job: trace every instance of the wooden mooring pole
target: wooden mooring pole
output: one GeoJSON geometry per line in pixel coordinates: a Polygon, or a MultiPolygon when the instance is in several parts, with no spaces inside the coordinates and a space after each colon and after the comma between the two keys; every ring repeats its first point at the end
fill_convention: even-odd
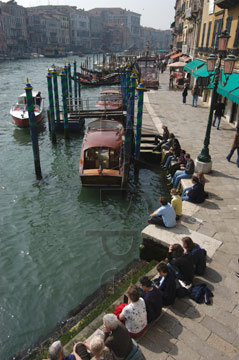
{"type": "Polygon", "coordinates": [[[135,155],[134,153],[135,159],[139,159],[140,155],[141,134],[142,128],[142,121],[143,109],[143,105],[144,91],[147,91],[142,83],[140,84],[139,84],[137,88],[138,94],[137,113],[136,131],[135,136],[135,155]]]}
{"type": "Polygon", "coordinates": [[[52,73],[48,70],[47,80],[48,90],[49,108],[50,127],[50,131],[51,137],[53,143],[56,143],[55,123],[54,106],[53,94],[52,81],[52,73]]]}
{"type": "Polygon", "coordinates": [[[64,70],[60,75],[61,77],[62,95],[63,106],[64,122],[64,134],[66,140],[69,136],[68,116],[67,109],[67,75],[64,70]]]}
{"type": "Polygon", "coordinates": [[[32,87],[30,84],[28,79],[27,78],[27,83],[25,88],[26,94],[27,108],[29,116],[29,121],[30,133],[32,144],[34,159],[35,172],[37,180],[41,180],[42,178],[40,162],[39,146],[38,141],[38,132],[36,119],[34,111],[34,105],[32,95],[32,87]]]}

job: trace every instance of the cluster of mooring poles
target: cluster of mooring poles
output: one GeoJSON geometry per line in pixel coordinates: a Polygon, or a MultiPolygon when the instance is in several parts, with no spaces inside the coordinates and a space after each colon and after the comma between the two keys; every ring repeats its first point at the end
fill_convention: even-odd
{"type": "MultiPolygon", "coordinates": [[[[125,166],[123,184],[127,184],[128,178],[129,166],[133,159],[138,160],[140,156],[141,130],[142,128],[143,102],[145,87],[141,82],[136,88],[136,81],[137,77],[129,64],[121,73],[121,85],[123,100],[123,105],[124,109],[127,113],[125,128],[125,139],[123,153],[125,166]],[[137,115],[134,135],[135,101],[135,91],[137,88],[137,115]]],[[[73,76],[74,84],[74,98],[73,95],[71,69],[71,65],[65,66],[60,73],[62,96],[62,104],[63,112],[60,111],[58,84],[57,78],[58,74],[54,67],[52,72],[48,70],[47,79],[49,105],[48,118],[49,128],[52,142],[56,144],[56,130],[62,126],[63,120],[64,137],[68,140],[69,136],[68,111],[80,111],[81,105],[81,83],[77,77],[76,66],[76,62],[74,62],[74,72],[73,76]]],[[[40,161],[38,138],[38,132],[36,124],[32,94],[32,87],[27,79],[26,89],[27,106],[29,114],[29,123],[34,159],[36,179],[42,179],[40,161]]]]}
{"type": "Polygon", "coordinates": [[[138,83],[138,86],[136,87],[136,81],[137,77],[134,71],[133,72],[128,64],[126,69],[121,73],[121,84],[123,99],[124,108],[127,112],[125,131],[124,154],[124,165],[125,167],[124,172],[123,187],[128,181],[129,166],[133,159],[138,160],[140,156],[141,133],[142,129],[143,102],[144,94],[146,90],[142,83],[138,83]],[[135,130],[135,134],[134,135],[135,94],[136,88],[138,92],[137,101],[137,114],[135,130]]]}

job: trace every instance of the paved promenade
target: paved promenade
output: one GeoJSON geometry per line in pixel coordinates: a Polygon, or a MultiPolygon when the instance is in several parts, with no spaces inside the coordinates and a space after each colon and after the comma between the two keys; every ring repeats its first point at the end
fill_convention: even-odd
{"type": "MultiPolygon", "coordinates": [[[[213,163],[213,171],[207,175],[206,189],[209,193],[209,200],[202,204],[197,206],[194,217],[200,220],[197,225],[189,221],[185,224],[188,228],[223,242],[214,255],[205,275],[201,280],[214,292],[213,305],[199,305],[195,302],[186,298],[176,301],[174,305],[164,311],[163,315],[147,331],[139,341],[142,350],[148,360],[170,360],[174,359],[191,360],[197,360],[210,359],[214,360],[229,359],[239,360],[239,278],[235,277],[235,272],[239,272],[239,243],[238,239],[239,229],[238,215],[239,211],[239,170],[235,164],[236,154],[235,153],[230,164],[225,158],[230,149],[235,132],[235,128],[222,119],[219,131],[213,127],[211,133],[210,153],[213,163]]],[[[161,123],[167,125],[170,131],[178,137],[182,147],[195,159],[201,150],[205,133],[209,109],[199,101],[197,108],[191,106],[192,97],[189,91],[186,105],[182,105],[181,90],[168,90],[169,72],[160,75],[160,89],[145,94],[143,133],[150,128],[157,127],[161,133],[161,123]]]]}

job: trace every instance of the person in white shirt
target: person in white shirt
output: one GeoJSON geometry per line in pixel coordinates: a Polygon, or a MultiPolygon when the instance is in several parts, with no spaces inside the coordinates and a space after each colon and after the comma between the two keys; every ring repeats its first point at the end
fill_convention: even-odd
{"type": "Polygon", "coordinates": [[[135,285],[131,285],[127,291],[128,301],[128,305],[125,306],[119,316],[120,320],[125,321],[125,325],[130,334],[133,338],[138,336],[143,332],[147,325],[147,317],[146,306],[144,300],[140,296],[140,291],[139,287],[135,285]]]}

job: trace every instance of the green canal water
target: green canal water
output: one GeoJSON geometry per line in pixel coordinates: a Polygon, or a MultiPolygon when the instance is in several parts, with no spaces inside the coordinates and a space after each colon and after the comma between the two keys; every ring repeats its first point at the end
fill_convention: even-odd
{"type": "MultiPolygon", "coordinates": [[[[53,64],[64,65],[64,61],[73,63],[74,58],[60,59],[38,59],[14,61],[0,64],[0,180],[0,335],[0,358],[5,360],[12,358],[13,354],[29,346],[54,328],[59,320],[91,294],[102,284],[138,256],[138,246],[140,242],[140,232],[146,226],[148,213],[158,206],[158,197],[166,192],[161,174],[150,170],[142,169],[139,174],[139,181],[135,183],[132,175],[125,195],[118,191],[82,188],[78,170],[82,136],[72,136],[67,144],[62,136],[57,136],[57,146],[51,145],[46,118],[39,134],[41,166],[44,179],[38,183],[35,179],[32,149],[28,130],[16,128],[12,123],[9,111],[20,93],[24,92],[24,88],[27,76],[34,90],[40,90],[45,98],[45,108],[47,108],[47,89],[46,80],[47,68],[53,64]]],[[[84,89],[81,96],[93,98],[99,93],[100,89],[84,89]]]]}

